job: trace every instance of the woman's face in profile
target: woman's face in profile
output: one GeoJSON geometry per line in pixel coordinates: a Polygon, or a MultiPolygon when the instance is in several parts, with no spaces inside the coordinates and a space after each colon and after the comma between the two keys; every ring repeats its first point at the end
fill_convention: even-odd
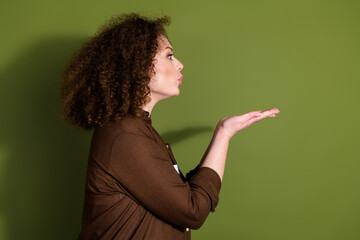
{"type": "Polygon", "coordinates": [[[159,37],[159,48],[156,55],[154,59],[154,65],[155,75],[153,75],[149,84],[152,99],[159,101],[170,97],[180,95],[179,87],[182,83],[182,76],[180,72],[183,68],[183,65],[173,55],[173,49],[166,37],[159,37]]]}

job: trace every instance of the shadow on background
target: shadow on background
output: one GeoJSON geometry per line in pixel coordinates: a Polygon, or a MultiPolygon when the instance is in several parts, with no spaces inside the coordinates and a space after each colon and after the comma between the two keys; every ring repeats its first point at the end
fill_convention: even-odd
{"type": "MultiPolygon", "coordinates": [[[[60,104],[58,90],[60,76],[66,61],[85,39],[81,38],[70,40],[54,38],[41,41],[32,46],[0,75],[0,106],[1,110],[0,139],[1,174],[2,178],[0,182],[0,215],[5,223],[5,236],[9,239],[75,239],[80,230],[84,193],[84,185],[87,159],[91,136],[91,132],[86,133],[71,126],[66,125],[59,115],[60,104]]],[[[209,126],[208,127],[187,128],[163,134],[163,138],[172,143],[176,143],[196,134],[212,130],[209,126]]]]}
{"type": "Polygon", "coordinates": [[[175,145],[175,144],[184,140],[192,136],[206,132],[213,131],[214,129],[210,127],[206,126],[203,127],[201,126],[197,127],[187,127],[180,130],[173,131],[169,131],[162,134],[161,135],[164,141],[170,143],[171,145],[175,145]]]}
{"type": "Polygon", "coordinates": [[[78,233],[81,222],[81,213],[83,201],[83,189],[90,134],[66,125],[59,115],[59,96],[58,92],[59,78],[66,60],[84,39],[67,40],[61,39],[46,39],[32,46],[1,74],[0,93],[1,118],[0,133],[0,150],[5,159],[0,189],[0,201],[1,205],[0,214],[4,217],[6,229],[5,235],[9,239],[74,239],[78,233]]]}

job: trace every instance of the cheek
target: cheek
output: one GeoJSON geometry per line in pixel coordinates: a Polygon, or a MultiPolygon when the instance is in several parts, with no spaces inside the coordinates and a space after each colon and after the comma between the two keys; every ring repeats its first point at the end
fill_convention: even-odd
{"type": "Polygon", "coordinates": [[[164,77],[170,77],[178,75],[173,65],[173,63],[168,60],[162,61],[163,60],[159,60],[155,67],[155,71],[156,75],[158,75],[159,78],[164,77]]]}
{"type": "Polygon", "coordinates": [[[172,71],[171,66],[163,65],[159,66],[156,70],[156,74],[159,79],[166,77],[168,77],[172,75],[172,71]]]}

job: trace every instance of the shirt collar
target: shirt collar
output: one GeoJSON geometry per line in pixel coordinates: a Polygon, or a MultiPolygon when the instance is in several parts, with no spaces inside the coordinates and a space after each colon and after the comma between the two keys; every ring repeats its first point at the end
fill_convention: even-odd
{"type": "Polygon", "coordinates": [[[151,117],[149,113],[149,112],[146,111],[141,109],[141,119],[142,119],[146,122],[150,123],[151,125],[151,117]]]}

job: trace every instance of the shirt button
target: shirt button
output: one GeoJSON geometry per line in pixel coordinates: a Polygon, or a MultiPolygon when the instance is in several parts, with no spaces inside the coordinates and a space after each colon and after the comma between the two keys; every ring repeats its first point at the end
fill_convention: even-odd
{"type": "Polygon", "coordinates": [[[189,230],[189,228],[186,228],[187,233],[189,230]]]}

